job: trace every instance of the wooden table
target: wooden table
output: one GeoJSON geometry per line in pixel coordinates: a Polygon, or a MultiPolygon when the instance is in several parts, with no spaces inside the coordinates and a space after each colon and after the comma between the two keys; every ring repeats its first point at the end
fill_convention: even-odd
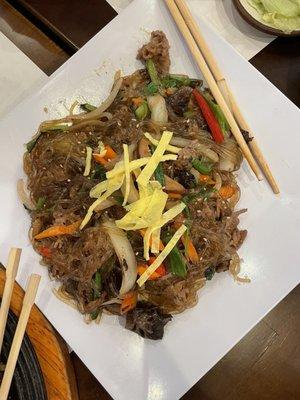
{"type": "MultiPolygon", "coordinates": [[[[293,400],[300,399],[300,317],[299,313],[300,295],[300,286],[298,286],[258,324],[184,396],[182,400],[251,400],[293,400]]],[[[0,30],[39,66],[48,76],[54,71],[117,14],[109,6],[104,0],[74,0],[70,1],[66,0],[0,0],[0,30]]],[[[299,107],[300,104],[300,38],[278,38],[252,59],[251,63],[299,107]]],[[[75,370],[80,400],[112,399],[111,397],[86,368],[73,352],[71,356],[75,370]]]]}

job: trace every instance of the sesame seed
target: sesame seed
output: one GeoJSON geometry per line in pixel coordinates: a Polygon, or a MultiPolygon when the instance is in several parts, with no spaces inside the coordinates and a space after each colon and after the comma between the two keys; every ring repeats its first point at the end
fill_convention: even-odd
{"type": "Polygon", "coordinates": [[[83,143],[81,141],[77,141],[78,145],[79,144],[83,143]]]}
{"type": "Polygon", "coordinates": [[[71,182],[71,179],[67,179],[67,182],[71,182]]]}
{"type": "Polygon", "coordinates": [[[139,253],[140,252],[136,252],[135,255],[137,256],[139,253]]]}
{"type": "Polygon", "coordinates": [[[61,164],[58,165],[62,168],[63,168],[63,165],[61,164]]]}

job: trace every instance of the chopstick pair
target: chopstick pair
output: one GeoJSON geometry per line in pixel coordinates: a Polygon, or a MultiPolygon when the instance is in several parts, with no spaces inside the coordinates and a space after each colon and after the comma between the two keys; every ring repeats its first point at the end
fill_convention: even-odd
{"type": "MultiPolygon", "coordinates": [[[[22,307],[17,326],[8,358],[4,374],[0,388],[0,400],[6,400],[8,395],[15,368],[22,342],[25,332],[31,309],[34,303],[41,276],[36,274],[31,274],[26,289],[22,307]]],[[[17,248],[13,248],[10,250],[6,273],[6,279],[2,299],[0,311],[0,354],[1,351],[7,318],[13,290],[15,279],[18,269],[21,253],[21,249],[17,248]]]]}
{"type": "Polygon", "coordinates": [[[262,180],[261,172],[257,162],[258,162],[274,193],[278,194],[280,190],[272,173],[269,166],[264,157],[262,152],[259,147],[256,140],[240,110],[231,91],[230,90],[224,77],[219,68],[217,63],[184,0],[164,0],[175,22],[186,42],[214,97],[221,108],[230,126],[232,133],[236,140],[244,156],[258,180],[262,180]],[[251,139],[248,146],[240,129],[247,131],[251,139]]]}

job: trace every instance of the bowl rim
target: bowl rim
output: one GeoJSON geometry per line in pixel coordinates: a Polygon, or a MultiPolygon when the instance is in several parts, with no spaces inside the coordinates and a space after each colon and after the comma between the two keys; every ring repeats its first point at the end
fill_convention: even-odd
{"type": "Polygon", "coordinates": [[[298,30],[293,31],[290,33],[286,33],[279,29],[271,27],[261,22],[256,19],[246,10],[244,6],[240,0],[233,0],[233,3],[238,11],[242,18],[252,26],[266,33],[277,36],[282,36],[286,37],[299,36],[300,34],[300,29],[298,30]]]}

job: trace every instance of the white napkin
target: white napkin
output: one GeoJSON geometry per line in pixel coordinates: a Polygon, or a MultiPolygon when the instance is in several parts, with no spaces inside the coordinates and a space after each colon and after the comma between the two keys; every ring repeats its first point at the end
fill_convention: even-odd
{"type": "MultiPolygon", "coordinates": [[[[241,18],[234,6],[232,0],[186,0],[194,16],[198,15],[205,16],[209,22],[221,35],[228,42],[243,56],[247,59],[251,58],[261,50],[274,39],[274,37],[261,32],[252,27],[241,18]]],[[[122,11],[132,0],[107,0],[114,9],[118,12],[122,11]]]]}
{"type": "Polygon", "coordinates": [[[0,118],[14,106],[24,98],[48,77],[23,53],[3,34],[0,31],[0,111],[0,118]]]}

